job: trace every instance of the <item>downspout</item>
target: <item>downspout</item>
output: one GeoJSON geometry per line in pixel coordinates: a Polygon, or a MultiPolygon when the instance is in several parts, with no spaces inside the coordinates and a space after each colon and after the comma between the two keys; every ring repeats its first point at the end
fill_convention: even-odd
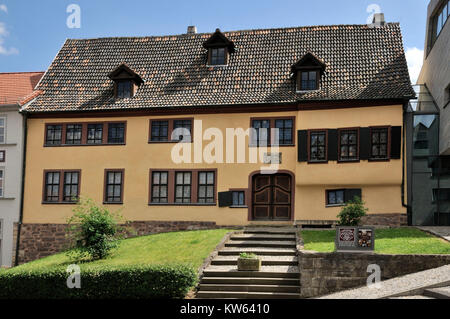
{"type": "Polygon", "coordinates": [[[19,255],[20,237],[22,225],[23,218],[24,198],[25,179],[26,161],[27,138],[27,131],[28,129],[27,124],[27,120],[28,116],[26,111],[20,111],[23,115],[23,128],[24,126],[23,135],[24,133],[23,142],[22,167],[21,195],[20,210],[18,225],[17,234],[15,261],[14,263],[17,267],[19,263],[19,255]]]}
{"type": "MultiPolygon", "coordinates": [[[[402,162],[402,171],[401,194],[401,202],[403,207],[407,209],[407,217],[408,225],[412,224],[411,208],[405,200],[405,181],[407,173],[405,166],[407,166],[409,158],[407,153],[406,146],[407,132],[409,127],[408,122],[408,102],[405,102],[403,109],[403,126],[402,147],[402,151],[403,155],[402,162]]],[[[412,183],[411,176],[409,176],[409,183],[412,183]]],[[[411,196],[411,194],[408,195],[411,196]]]]}

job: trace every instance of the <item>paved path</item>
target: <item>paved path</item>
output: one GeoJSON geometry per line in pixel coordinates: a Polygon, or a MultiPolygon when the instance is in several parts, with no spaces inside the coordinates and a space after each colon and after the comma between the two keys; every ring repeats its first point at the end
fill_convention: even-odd
{"type": "MultiPolygon", "coordinates": [[[[450,286],[450,265],[446,265],[441,267],[399,277],[384,281],[381,282],[381,288],[374,288],[364,287],[340,292],[321,297],[318,299],[379,299],[406,296],[411,296],[408,298],[423,298],[424,292],[427,296],[427,290],[431,292],[436,289],[429,289],[429,288],[450,286]]],[[[447,292],[450,288],[439,289],[447,292]]],[[[435,296],[430,296],[435,298],[435,296]]]]}
{"type": "Polygon", "coordinates": [[[421,227],[417,227],[417,228],[426,232],[428,232],[444,239],[448,241],[450,241],[450,226],[419,226],[421,227]]]}

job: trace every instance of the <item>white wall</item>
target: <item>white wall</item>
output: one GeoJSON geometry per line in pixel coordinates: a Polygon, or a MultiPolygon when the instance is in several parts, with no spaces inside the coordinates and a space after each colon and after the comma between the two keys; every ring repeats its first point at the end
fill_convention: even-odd
{"type": "Polygon", "coordinates": [[[6,116],[6,143],[0,145],[0,150],[6,150],[6,162],[0,162],[0,167],[5,168],[4,185],[4,196],[0,200],[0,218],[3,224],[3,237],[1,241],[1,266],[12,266],[12,258],[16,243],[13,242],[13,224],[18,221],[19,217],[22,171],[23,123],[22,115],[19,112],[19,106],[0,106],[0,117],[6,116]]]}

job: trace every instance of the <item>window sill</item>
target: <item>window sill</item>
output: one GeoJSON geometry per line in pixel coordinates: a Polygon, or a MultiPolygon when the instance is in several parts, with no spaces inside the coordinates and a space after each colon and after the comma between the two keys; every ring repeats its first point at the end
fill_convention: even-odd
{"type": "Polygon", "coordinates": [[[314,92],[317,92],[321,90],[319,89],[316,89],[312,90],[296,90],[296,93],[299,94],[314,92]]]}
{"type": "Polygon", "coordinates": [[[242,209],[246,209],[249,207],[245,205],[243,206],[229,206],[229,208],[237,209],[241,208],[242,209]]]}
{"type": "Polygon", "coordinates": [[[318,161],[310,161],[312,160],[308,161],[308,164],[327,164],[328,162],[328,160],[318,161]]]}
{"type": "Polygon", "coordinates": [[[105,202],[104,200],[103,204],[106,205],[123,205],[123,204],[122,200],[121,202],[105,202]]]}
{"type": "Polygon", "coordinates": [[[359,163],[360,161],[360,159],[355,159],[351,160],[338,160],[338,163],[359,163]]]}
{"type": "Polygon", "coordinates": [[[187,142],[181,141],[148,141],[148,144],[168,144],[185,143],[192,143],[192,141],[185,141],[187,142]]]}
{"type": "Polygon", "coordinates": [[[64,144],[54,145],[44,144],[44,147],[75,147],[94,146],[122,146],[127,145],[124,143],[106,143],[102,144],[64,144]]]}
{"type": "Polygon", "coordinates": [[[249,147],[253,148],[268,147],[295,147],[295,144],[285,144],[275,145],[271,145],[271,144],[263,146],[259,145],[255,145],[249,144],[249,147]]]}
{"type": "Polygon", "coordinates": [[[345,203],[341,204],[332,204],[326,205],[326,208],[338,207],[342,207],[345,206],[345,203]]]}
{"type": "Polygon", "coordinates": [[[368,159],[369,162],[388,162],[391,160],[388,158],[384,158],[386,159],[368,159]]]}
{"type": "Polygon", "coordinates": [[[0,146],[4,147],[11,146],[17,146],[17,143],[0,143],[0,146]]]}
{"type": "Polygon", "coordinates": [[[215,203],[148,203],[149,206],[217,206],[217,204],[215,203]]]}
{"type": "Polygon", "coordinates": [[[15,200],[15,197],[0,197],[0,201],[3,200],[15,200]]]}
{"type": "Polygon", "coordinates": [[[79,203],[77,202],[52,202],[42,201],[41,204],[44,205],[76,205],[79,203]]]}

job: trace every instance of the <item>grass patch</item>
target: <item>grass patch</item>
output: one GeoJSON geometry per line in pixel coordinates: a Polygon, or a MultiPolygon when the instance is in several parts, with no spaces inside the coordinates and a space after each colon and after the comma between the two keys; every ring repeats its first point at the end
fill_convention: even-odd
{"type": "MultiPolygon", "coordinates": [[[[415,228],[394,228],[390,229],[376,229],[375,234],[375,252],[382,254],[450,254],[450,243],[415,228]]],[[[304,246],[306,250],[312,250],[320,252],[334,252],[335,230],[322,230],[318,231],[310,230],[302,230],[301,235],[304,242],[304,246]]]]}
{"type": "MultiPolygon", "coordinates": [[[[216,229],[212,230],[205,230],[164,233],[145,236],[121,240],[119,247],[113,251],[107,258],[101,260],[91,261],[85,261],[81,266],[97,267],[108,266],[167,264],[183,264],[192,266],[196,268],[202,265],[204,260],[218,244],[225,234],[232,230],[226,229],[216,229]]],[[[24,264],[20,266],[13,268],[7,271],[31,271],[36,269],[63,266],[66,266],[75,262],[66,253],[62,252],[57,254],[24,264]]]]}

